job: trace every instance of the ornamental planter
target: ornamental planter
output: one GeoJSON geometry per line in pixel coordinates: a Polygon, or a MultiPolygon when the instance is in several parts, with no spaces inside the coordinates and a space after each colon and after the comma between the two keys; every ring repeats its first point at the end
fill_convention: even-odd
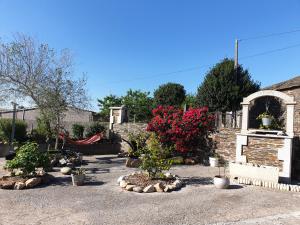
{"type": "Polygon", "coordinates": [[[215,176],[214,179],[214,184],[216,188],[221,189],[227,189],[229,186],[230,182],[228,178],[223,176],[215,176]]]}
{"type": "Polygon", "coordinates": [[[218,158],[214,157],[209,157],[209,161],[210,167],[218,167],[219,162],[218,164],[218,158]]]}
{"type": "Polygon", "coordinates": [[[266,127],[269,127],[271,124],[272,119],[269,117],[263,117],[262,120],[262,125],[266,127]]]}
{"type": "Polygon", "coordinates": [[[73,186],[80,186],[84,185],[85,175],[86,174],[74,175],[76,174],[71,174],[73,186]]]}

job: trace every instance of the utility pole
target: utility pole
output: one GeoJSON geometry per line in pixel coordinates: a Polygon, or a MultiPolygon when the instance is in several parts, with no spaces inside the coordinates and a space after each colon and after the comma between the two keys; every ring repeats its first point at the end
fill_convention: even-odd
{"type": "MultiPolygon", "coordinates": [[[[237,38],[235,41],[235,53],[234,62],[235,78],[235,82],[237,86],[238,80],[238,70],[237,72],[238,68],[238,51],[239,41],[237,38]]],[[[236,114],[236,109],[233,109],[232,114],[233,122],[232,120],[233,124],[233,127],[236,128],[237,123],[236,119],[237,121],[236,114]]]]}
{"type": "Polygon", "coordinates": [[[13,106],[13,113],[12,124],[12,128],[10,142],[10,150],[9,150],[12,154],[14,151],[13,144],[15,133],[15,127],[16,113],[16,109],[18,104],[14,102],[11,102],[11,103],[13,106]]]}

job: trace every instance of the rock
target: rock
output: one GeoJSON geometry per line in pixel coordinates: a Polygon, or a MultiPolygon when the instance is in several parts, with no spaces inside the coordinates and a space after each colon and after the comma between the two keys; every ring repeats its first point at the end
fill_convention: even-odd
{"type": "Polygon", "coordinates": [[[138,186],[135,186],[133,189],[134,192],[142,193],[143,192],[143,188],[138,186]]]}
{"type": "Polygon", "coordinates": [[[120,183],[120,187],[123,188],[124,188],[129,184],[125,181],[123,179],[120,183]]]}
{"type": "Polygon", "coordinates": [[[137,158],[127,158],[126,163],[125,162],[126,167],[131,167],[136,168],[140,166],[142,162],[141,159],[137,158]]]}
{"type": "Polygon", "coordinates": [[[173,177],[173,175],[172,174],[168,172],[169,173],[165,173],[165,177],[168,179],[174,178],[173,177]]]}
{"type": "Polygon", "coordinates": [[[55,166],[58,162],[59,161],[55,158],[56,159],[52,159],[50,162],[50,165],[53,166],[55,166]]]}
{"type": "Polygon", "coordinates": [[[117,180],[117,182],[119,185],[121,181],[125,179],[125,176],[120,176],[117,180]]]}
{"type": "Polygon", "coordinates": [[[14,186],[14,189],[17,190],[21,190],[25,188],[26,186],[26,184],[22,182],[16,182],[14,186]]]}
{"type": "Polygon", "coordinates": [[[2,189],[13,189],[15,184],[15,181],[10,181],[8,180],[0,183],[2,184],[0,185],[2,189]]]}
{"type": "Polygon", "coordinates": [[[188,158],[184,159],[184,164],[189,165],[195,165],[196,163],[196,161],[192,158],[188,158]]]}
{"type": "Polygon", "coordinates": [[[23,175],[23,171],[19,169],[15,171],[14,174],[15,176],[19,176],[23,175]]]}
{"type": "Polygon", "coordinates": [[[154,187],[157,193],[158,192],[164,192],[164,186],[162,182],[160,182],[156,184],[155,183],[154,187]]]}
{"type": "Polygon", "coordinates": [[[175,183],[174,181],[172,185],[176,187],[176,189],[178,189],[182,187],[182,182],[180,180],[176,180],[175,183]]]}
{"type": "Polygon", "coordinates": [[[144,194],[145,193],[149,193],[157,191],[156,190],[153,185],[150,185],[146,187],[143,189],[144,194]]]}
{"type": "Polygon", "coordinates": [[[67,163],[68,162],[64,159],[60,159],[59,161],[60,165],[66,165],[67,163]]]}
{"type": "Polygon", "coordinates": [[[40,177],[36,177],[29,179],[25,182],[26,186],[26,188],[31,188],[36,186],[40,184],[42,180],[40,177]]]}
{"type": "Polygon", "coordinates": [[[61,171],[62,174],[66,175],[70,175],[72,171],[73,170],[69,167],[62,167],[60,171],[61,171]]]}
{"type": "Polygon", "coordinates": [[[133,191],[133,188],[137,186],[134,185],[128,185],[124,188],[128,191],[133,191]]]}

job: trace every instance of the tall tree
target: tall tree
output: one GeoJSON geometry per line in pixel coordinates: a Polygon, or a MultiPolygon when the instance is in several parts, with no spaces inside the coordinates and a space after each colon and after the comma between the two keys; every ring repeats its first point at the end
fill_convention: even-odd
{"type": "Polygon", "coordinates": [[[151,118],[152,114],[151,112],[152,108],[152,98],[148,95],[150,95],[150,92],[143,92],[139,90],[134,90],[130,89],[126,92],[128,93],[123,97],[122,102],[127,108],[129,112],[129,121],[143,122],[147,121],[151,118]]]}
{"type": "Polygon", "coordinates": [[[157,107],[159,105],[166,106],[173,106],[180,107],[184,101],[186,96],[186,92],[184,88],[181,84],[173,83],[168,83],[166,84],[160,85],[156,91],[155,89],[154,96],[154,103],[157,107]]]}
{"type": "Polygon", "coordinates": [[[202,84],[199,86],[196,98],[197,105],[202,106],[208,106],[211,111],[218,111],[222,112],[231,111],[235,112],[237,110],[241,108],[240,103],[243,98],[256,91],[260,89],[260,83],[253,80],[249,72],[239,65],[235,71],[234,65],[234,61],[225,57],[221,62],[216,64],[207,74],[202,84]]]}
{"type": "Polygon", "coordinates": [[[103,121],[109,121],[110,109],[108,108],[116,106],[121,106],[122,104],[122,97],[119,97],[115,95],[108,95],[101,99],[98,99],[98,105],[100,109],[99,116],[100,114],[100,120],[103,121]]]}
{"type": "Polygon", "coordinates": [[[11,101],[11,96],[28,99],[40,109],[41,117],[47,121],[48,126],[54,126],[56,135],[56,149],[57,147],[59,130],[61,126],[61,121],[68,107],[81,108],[86,108],[89,104],[89,100],[87,96],[85,86],[87,81],[84,77],[77,79],[73,79],[73,65],[72,57],[67,49],[58,54],[46,44],[39,43],[30,37],[22,34],[18,34],[11,43],[0,43],[0,85],[1,95],[11,101]]]}

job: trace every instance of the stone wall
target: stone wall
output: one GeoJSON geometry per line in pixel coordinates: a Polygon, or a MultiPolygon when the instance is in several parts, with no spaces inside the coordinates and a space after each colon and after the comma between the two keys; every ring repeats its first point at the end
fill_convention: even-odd
{"type": "Polygon", "coordinates": [[[116,135],[119,140],[121,144],[121,151],[127,152],[129,149],[130,148],[128,144],[123,140],[122,139],[128,140],[128,134],[131,133],[137,133],[143,131],[145,131],[147,127],[147,124],[145,123],[123,123],[121,124],[114,124],[113,126],[112,133],[116,135]]]}
{"type": "Polygon", "coordinates": [[[279,168],[281,172],[282,168],[283,162],[279,160],[278,159],[278,150],[282,148],[284,145],[284,139],[280,138],[260,137],[256,137],[248,136],[248,145],[242,147],[243,155],[245,155],[248,163],[252,163],[260,165],[270,166],[274,166],[279,168]]]}
{"type": "Polygon", "coordinates": [[[213,146],[215,153],[216,153],[223,159],[227,161],[234,161],[235,159],[236,138],[236,133],[240,131],[239,129],[227,128],[219,128],[218,131],[211,135],[211,137],[213,141],[213,146]]]}

